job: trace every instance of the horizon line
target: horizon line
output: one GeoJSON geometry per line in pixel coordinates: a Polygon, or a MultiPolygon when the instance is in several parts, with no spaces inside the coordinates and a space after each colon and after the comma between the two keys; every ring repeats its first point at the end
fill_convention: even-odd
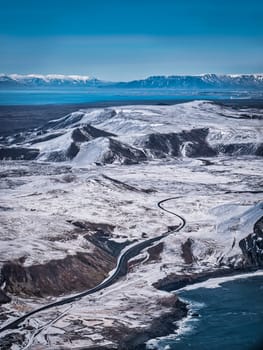
{"type": "Polygon", "coordinates": [[[57,77],[58,79],[65,77],[73,79],[94,80],[99,80],[107,82],[127,82],[139,80],[145,80],[152,77],[163,77],[167,78],[172,77],[182,77],[186,76],[191,77],[200,77],[209,75],[224,76],[234,77],[243,76],[249,76],[253,75],[255,76],[259,76],[263,75],[263,72],[253,73],[211,73],[205,73],[193,74],[185,73],[187,74],[182,73],[178,74],[158,74],[150,75],[140,78],[135,78],[131,80],[130,79],[126,80],[107,80],[102,78],[98,78],[92,75],[86,74],[73,74],[53,73],[49,73],[45,74],[39,73],[0,73],[0,77],[6,76],[14,78],[24,77],[28,77],[49,78],[53,78],[57,77]]]}

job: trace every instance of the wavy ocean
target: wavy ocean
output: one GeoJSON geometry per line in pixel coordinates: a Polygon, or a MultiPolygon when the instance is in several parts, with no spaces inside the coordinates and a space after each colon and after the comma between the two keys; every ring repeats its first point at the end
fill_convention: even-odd
{"type": "Polygon", "coordinates": [[[182,299],[190,304],[191,313],[195,315],[188,318],[178,324],[179,328],[176,336],[172,336],[158,340],[152,340],[147,349],[174,350],[256,350],[263,349],[263,275],[223,282],[219,284],[203,283],[200,287],[195,289],[183,290],[178,293],[182,299]]]}
{"type": "Polygon", "coordinates": [[[72,104],[117,101],[143,101],[180,100],[207,99],[210,100],[235,99],[248,99],[253,97],[253,94],[247,92],[217,91],[182,91],[174,89],[122,89],[100,88],[74,89],[44,89],[31,89],[9,90],[0,90],[0,105],[34,105],[57,104],[72,104]]]}

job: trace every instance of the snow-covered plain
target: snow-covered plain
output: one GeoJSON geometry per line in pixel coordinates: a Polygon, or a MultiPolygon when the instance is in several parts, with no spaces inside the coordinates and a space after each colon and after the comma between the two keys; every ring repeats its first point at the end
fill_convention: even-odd
{"type": "MultiPolygon", "coordinates": [[[[146,249],[139,255],[144,261],[132,267],[127,275],[105,290],[72,303],[37,314],[27,321],[34,329],[30,331],[22,330],[26,338],[23,346],[13,345],[12,349],[25,349],[28,343],[32,349],[77,349],[97,345],[116,344],[105,330],[113,328],[145,329],[153,319],[169,309],[169,303],[164,302],[170,298],[172,294],[155,289],[152,284],[170,274],[187,275],[224,268],[242,265],[244,258],[238,242],[253,232],[254,223],[263,216],[262,187],[262,158],[253,154],[218,155],[211,157],[182,157],[149,158],[136,164],[124,165],[118,159],[111,164],[96,166],[109,143],[108,137],[100,137],[82,143],[78,154],[72,160],[66,159],[62,162],[48,163],[43,162],[47,153],[66,149],[72,141],[71,137],[73,130],[87,124],[116,135],[112,138],[140,149],[140,139],[151,133],[175,133],[198,128],[209,128],[207,140],[210,145],[237,143],[248,143],[259,144],[262,140],[262,110],[256,109],[240,110],[201,101],[171,106],[135,106],[88,110],[74,113],[48,125],[47,134],[58,132],[64,134],[50,140],[33,144],[34,148],[40,148],[40,157],[33,161],[1,161],[0,240],[0,257],[2,265],[6,261],[26,257],[24,264],[30,266],[82,252],[92,252],[92,247],[82,234],[72,235],[74,228],[70,222],[77,221],[111,224],[115,226],[112,239],[118,242],[157,236],[179,223],[177,218],[157,208],[158,201],[172,197],[176,198],[165,203],[165,208],[186,218],[186,226],[179,232],[163,239],[163,249],[158,259],[150,260],[146,249]],[[187,262],[181,248],[189,238],[192,243],[192,263],[187,262]]],[[[47,302],[47,299],[17,297],[1,308],[9,319],[47,302]]],[[[22,144],[30,146],[37,135],[33,132],[26,137],[22,144]]]]}

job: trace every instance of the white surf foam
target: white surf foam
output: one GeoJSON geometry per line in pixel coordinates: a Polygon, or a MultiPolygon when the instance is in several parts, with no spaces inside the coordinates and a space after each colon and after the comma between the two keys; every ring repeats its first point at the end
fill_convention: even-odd
{"type": "Polygon", "coordinates": [[[259,270],[259,271],[249,273],[245,273],[231,276],[212,278],[206,281],[190,285],[189,285],[178,290],[175,292],[177,293],[181,291],[187,291],[196,289],[201,288],[208,288],[212,289],[213,288],[217,288],[221,287],[221,284],[230,281],[247,278],[259,276],[263,276],[263,270],[259,270]]]}

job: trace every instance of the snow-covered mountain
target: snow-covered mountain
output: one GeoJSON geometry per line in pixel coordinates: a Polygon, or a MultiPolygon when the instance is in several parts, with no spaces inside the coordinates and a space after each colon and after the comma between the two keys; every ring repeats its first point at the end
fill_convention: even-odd
{"type": "Polygon", "coordinates": [[[10,136],[3,140],[4,146],[0,146],[0,159],[37,159],[41,161],[69,162],[74,165],[84,167],[93,163],[100,164],[116,163],[121,164],[134,164],[144,162],[148,160],[180,157],[184,158],[213,157],[222,155],[237,156],[251,155],[258,156],[263,156],[262,121],[262,109],[245,108],[237,110],[231,107],[220,105],[206,101],[193,101],[170,106],[128,106],[80,110],[69,114],[59,119],[50,121],[42,128],[10,136]]]}
{"type": "Polygon", "coordinates": [[[183,75],[161,76],[152,76],[142,80],[136,80],[129,82],[125,83],[121,83],[118,85],[127,88],[165,88],[188,89],[233,89],[237,90],[250,89],[263,89],[263,74],[230,75],[205,74],[203,75],[183,75]]]}
{"type": "Polygon", "coordinates": [[[51,74],[47,75],[31,74],[27,75],[11,74],[10,75],[2,74],[0,76],[0,88],[9,88],[44,87],[101,87],[124,88],[131,88],[136,89],[145,88],[149,89],[154,88],[195,89],[193,90],[210,89],[220,89],[249,90],[263,90],[263,74],[224,75],[211,74],[195,75],[182,75],[160,76],[152,76],[145,79],[126,82],[106,82],[89,76],[73,75],[63,75],[51,74]]]}
{"type": "Polygon", "coordinates": [[[26,75],[14,74],[7,75],[2,73],[0,76],[0,87],[11,87],[9,88],[16,87],[92,87],[97,86],[104,83],[97,79],[89,76],[73,75],[69,75],[51,74],[47,75],[33,74],[26,75]]]}

